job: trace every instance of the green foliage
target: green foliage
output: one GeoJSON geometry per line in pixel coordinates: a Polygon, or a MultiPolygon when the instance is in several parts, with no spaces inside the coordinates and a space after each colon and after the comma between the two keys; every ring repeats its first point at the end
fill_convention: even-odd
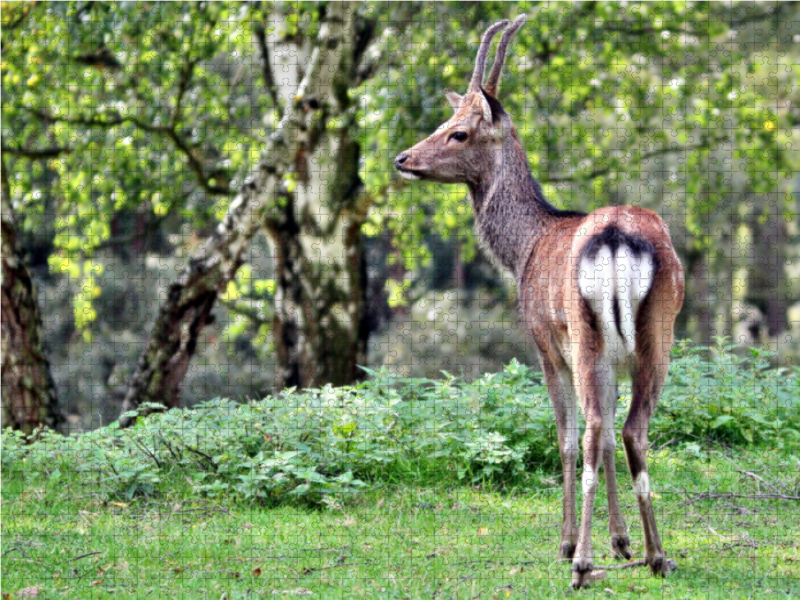
{"type": "Polygon", "coordinates": [[[707,361],[702,355],[708,351],[683,343],[675,349],[671,371],[653,420],[651,439],[658,435],[676,440],[693,441],[708,438],[730,444],[767,444],[782,448],[785,443],[797,444],[800,439],[800,380],[796,373],[786,368],[773,368],[768,360],[773,353],[755,348],[746,349],[746,355],[741,354],[742,349],[729,344],[722,337],[707,361]]]}
{"type": "MultiPolygon", "coordinates": [[[[288,392],[244,405],[221,398],[187,409],[140,417],[133,429],[120,430],[116,424],[80,436],[64,437],[49,431],[35,431],[29,444],[22,434],[7,431],[2,434],[2,472],[22,472],[54,478],[73,472],[111,497],[130,498],[162,493],[177,481],[188,481],[195,492],[206,496],[251,499],[269,505],[298,500],[314,504],[357,493],[367,487],[386,484],[449,485],[485,483],[502,486],[532,486],[538,473],[557,471],[560,465],[552,409],[540,374],[513,360],[501,373],[487,375],[472,383],[464,383],[448,374],[441,380],[399,378],[383,370],[370,372],[371,379],[360,386],[288,392]]],[[[650,427],[651,439],[693,444],[707,438],[733,444],[799,448],[796,425],[800,419],[800,377],[784,370],[767,369],[766,354],[755,350],[749,359],[738,358],[723,344],[711,360],[704,360],[699,350],[684,345],[679,347],[662,400],[650,427]]],[[[622,386],[622,406],[630,399],[629,386],[622,386]]],[[[622,409],[617,417],[621,425],[626,413],[622,409]]]]}
{"type": "Polygon", "coordinates": [[[250,10],[246,5],[208,2],[192,6],[138,3],[119,4],[66,2],[56,4],[28,3],[18,8],[4,5],[2,133],[9,183],[18,214],[24,215],[23,231],[54,226],[54,254],[49,258],[52,271],[75,278],[82,289],[74,303],[75,324],[84,334],[96,315],[91,303],[101,293],[84,262],[91,263],[92,258],[122,227],[120,218],[131,212],[146,216],[149,223],[158,224],[169,216],[189,233],[209,227],[223,214],[229,199],[256,160],[267,131],[261,120],[269,122],[273,106],[262,86],[253,86],[253,73],[243,68],[257,60],[250,43],[252,38],[250,10]],[[53,151],[47,156],[36,154],[43,149],[53,151]]]}

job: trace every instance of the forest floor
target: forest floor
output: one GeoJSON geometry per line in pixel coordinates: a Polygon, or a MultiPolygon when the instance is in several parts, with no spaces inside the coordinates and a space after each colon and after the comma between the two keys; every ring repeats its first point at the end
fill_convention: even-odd
{"type": "MultiPolygon", "coordinates": [[[[557,560],[562,494],[559,475],[542,479],[551,487],[500,490],[491,485],[450,487],[446,489],[378,486],[343,502],[333,501],[321,508],[298,504],[270,508],[237,500],[203,500],[176,478],[169,494],[117,502],[103,499],[89,473],[71,480],[38,477],[21,471],[5,477],[2,486],[2,598],[170,598],[227,599],[306,596],[313,598],[569,598],[570,565],[557,560]]],[[[668,447],[651,455],[651,480],[658,523],[665,551],[679,566],[667,579],[652,578],[645,567],[616,562],[608,550],[608,511],[603,482],[597,498],[594,524],[595,564],[612,568],[581,595],[626,598],[800,598],[800,503],[795,498],[799,491],[776,487],[776,481],[798,481],[798,459],[785,452],[767,449],[720,451],[709,448],[696,455],[668,447]]],[[[642,531],[622,452],[617,453],[621,501],[630,530],[635,561],[642,559],[642,531]]]]}

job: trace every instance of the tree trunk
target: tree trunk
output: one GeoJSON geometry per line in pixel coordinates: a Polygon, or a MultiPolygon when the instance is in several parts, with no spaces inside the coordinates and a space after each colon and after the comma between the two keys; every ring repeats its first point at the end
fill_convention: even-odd
{"type": "Polygon", "coordinates": [[[750,221],[750,228],[753,242],[749,252],[753,263],[748,268],[747,302],[756,305],[764,316],[770,337],[774,337],[788,328],[788,308],[791,303],[791,292],[787,284],[788,280],[784,269],[787,262],[787,247],[789,235],[781,206],[767,203],[763,210],[755,210],[750,221]]]}
{"type": "MultiPolygon", "coordinates": [[[[364,374],[357,365],[365,365],[369,331],[367,293],[366,248],[361,229],[366,217],[367,200],[359,174],[360,148],[350,135],[357,127],[348,92],[358,76],[354,67],[372,37],[372,26],[368,23],[356,23],[353,8],[347,8],[344,15],[346,29],[352,32],[337,41],[338,68],[330,80],[311,89],[306,96],[307,105],[319,106],[319,114],[301,134],[300,145],[295,156],[294,185],[283,187],[278,208],[265,224],[275,250],[276,268],[276,291],[273,334],[277,357],[275,388],[319,386],[323,384],[346,385],[362,379],[364,374]]],[[[298,45],[289,52],[271,52],[270,70],[287,74],[273,95],[287,97],[295,86],[293,78],[301,78],[296,66],[305,64],[304,49],[298,45]]],[[[273,44],[281,44],[273,34],[270,39],[273,44]]]]}
{"type": "Polygon", "coordinates": [[[732,215],[726,210],[724,224],[716,237],[714,248],[709,249],[709,278],[708,285],[712,314],[713,337],[733,337],[733,321],[734,279],[736,267],[736,263],[733,259],[732,236],[736,229],[732,215]]]}
{"type": "Polygon", "coordinates": [[[55,386],[48,361],[43,351],[41,336],[42,321],[32,280],[24,264],[18,244],[6,168],[3,163],[2,184],[2,295],[1,301],[2,325],[2,428],[9,427],[29,433],[39,426],[47,426],[56,430],[64,420],[58,404],[55,386]]]}
{"type": "Polygon", "coordinates": [[[687,270],[687,290],[684,309],[689,317],[688,325],[696,342],[705,346],[710,346],[712,341],[713,321],[711,311],[711,301],[709,297],[709,275],[707,251],[693,250],[689,252],[687,270]]]}
{"type": "MultiPolygon", "coordinates": [[[[339,130],[323,132],[316,147],[306,145],[299,160],[307,160],[316,167],[293,194],[286,193],[279,217],[268,221],[268,230],[275,246],[277,279],[274,325],[274,337],[279,362],[276,371],[276,388],[317,386],[328,383],[338,386],[361,380],[363,372],[356,365],[365,365],[368,331],[366,292],[367,283],[365,242],[361,231],[366,215],[366,202],[358,172],[360,148],[348,135],[355,124],[345,117],[339,130]]],[[[343,104],[336,108],[339,115],[347,112],[348,106],[343,104]]]]}
{"type": "MultiPolygon", "coordinates": [[[[340,148],[359,149],[346,139],[348,123],[333,131],[326,130],[329,118],[347,97],[347,84],[352,58],[348,36],[352,36],[355,6],[334,1],[327,5],[326,14],[307,61],[293,60],[305,68],[302,80],[293,88],[282,117],[251,177],[231,204],[226,216],[177,281],[171,285],[166,300],[160,309],[147,347],[140,359],[123,406],[123,412],[136,408],[143,402],[153,402],[172,407],[179,405],[183,379],[205,325],[209,324],[214,303],[241,266],[253,238],[265,224],[270,231],[279,233],[276,243],[279,266],[278,296],[283,295],[276,310],[295,318],[283,318],[275,330],[275,336],[290,343],[278,342],[279,355],[288,348],[286,365],[296,365],[297,375],[290,371],[288,379],[304,380],[303,369],[312,370],[313,365],[297,357],[314,356],[305,347],[340,339],[335,319],[307,322],[309,314],[315,319],[323,310],[305,301],[307,288],[314,289],[316,282],[306,279],[313,275],[308,249],[298,241],[300,232],[309,227],[308,214],[296,211],[300,206],[289,182],[304,179],[303,170],[311,171],[304,159],[312,148],[323,148],[325,139],[337,140],[340,148]],[[320,334],[308,341],[308,327],[320,328],[320,334]]],[[[333,184],[343,179],[335,170],[320,189],[343,205],[340,214],[351,207],[353,195],[333,184]]],[[[356,255],[345,255],[353,264],[364,258],[359,241],[347,237],[344,246],[356,255]]],[[[320,236],[319,244],[337,241],[339,229],[332,227],[328,237],[320,236]]],[[[128,427],[134,420],[124,417],[119,424],[128,427]]],[[[338,348],[329,346],[327,350],[336,353],[338,348]]],[[[314,164],[314,172],[324,167],[314,164]]],[[[352,167],[347,163],[336,167],[352,167]]]]}

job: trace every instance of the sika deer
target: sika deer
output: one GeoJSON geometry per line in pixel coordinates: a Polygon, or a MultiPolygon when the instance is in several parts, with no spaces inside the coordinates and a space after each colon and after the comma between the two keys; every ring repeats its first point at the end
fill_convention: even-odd
{"type": "Polygon", "coordinates": [[[667,374],[674,322],[683,300],[685,278],[666,226],[655,212],[632,206],[602,208],[589,214],[559,210],[547,202],[537,181],[531,175],[526,156],[510,118],[497,99],[499,80],[509,40],[525,21],[523,15],[510,24],[504,20],[490,27],[482,39],[470,85],[464,97],[446,89],[445,94],[456,113],[424,141],[397,156],[395,166],[405,178],[467,185],[481,242],[516,279],[522,315],[538,351],[557,421],[559,447],[564,471],[563,522],[559,556],[573,561],[572,587],[586,586],[593,564],[591,524],[601,458],[605,469],[609,507],[611,546],[616,556],[630,558],[630,542],[616,492],[614,416],[617,404],[617,374],[628,372],[631,377],[634,398],[621,435],[642,518],[646,562],[654,574],[666,575],[671,570],[659,540],[651,499],[647,468],[648,426],[667,374]],[[582,507],[580,529],[576,523],[575,491],[577,458],[579,450],[576,394],[587,422],[583,440],[582,507]],[[486,57],[494,35],[504,29],[486,86],[481,87],[486,57]]]}

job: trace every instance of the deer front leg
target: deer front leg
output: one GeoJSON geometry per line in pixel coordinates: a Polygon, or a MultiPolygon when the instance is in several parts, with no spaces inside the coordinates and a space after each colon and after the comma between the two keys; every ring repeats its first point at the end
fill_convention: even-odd
{"type": "Polygon", "coordinates": [[[609,526],[611,547],[615,557],[631,559],[630,542],[626,525],[620,507],[617,484],[615,460],[616,440],[614,424],[618,398],[618,389],[615,384],[610,401],[610,408],[603,416],[603,463],[605,472],[609,511],[609,526]]]}
{"type": "Polygon", "coordinates": [[[561,458],[564,484],[562,531],[558,554],[559,558],[571,560],[574,556],[578,538],[575,497],[576,491],[576,473],[578,453],[578,440],[577,403],[570,372],[564,367],[558,371],[543,352],[541,358],[545,380],[554,410],[557,426],[559,450],[561,458]]]}

